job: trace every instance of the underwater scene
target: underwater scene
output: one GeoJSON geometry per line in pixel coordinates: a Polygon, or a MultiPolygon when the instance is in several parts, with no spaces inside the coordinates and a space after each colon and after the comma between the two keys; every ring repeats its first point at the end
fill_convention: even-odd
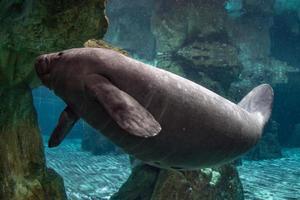
{"type": "Polygon", "coordinates": [[[300,0],[62,0],[56,1],[34,0],[0,0],[0,200],[214,200],[300,200],[300,0]]]}

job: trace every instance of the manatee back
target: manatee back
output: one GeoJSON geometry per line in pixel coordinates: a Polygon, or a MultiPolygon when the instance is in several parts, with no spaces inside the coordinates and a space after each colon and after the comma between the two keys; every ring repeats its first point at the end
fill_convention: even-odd
{"type": "Polygon", "coordinates": [[[272,87],[267,84],[263,84],[256,87],[245,96],[238,104],[241,107],[251,113],[255,114],[261,121],[263,126],[267,123],[270,117],[272,110],[273,101],[274,97],[274,93],[272,87]]]}

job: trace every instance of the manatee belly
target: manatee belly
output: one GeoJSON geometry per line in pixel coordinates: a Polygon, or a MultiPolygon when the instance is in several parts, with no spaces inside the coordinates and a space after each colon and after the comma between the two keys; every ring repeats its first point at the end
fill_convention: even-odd
{"type": "Polygon", "coordinates": [[[134,98],[152,114],[162,127],[162,131],[156,136],[147,138],[143,138],[132,135],[123,130],[110,118],[102,107],[91,101],[86,103],[86,108],[82,115],[84,119],[127,153],[145,162],[164,167],[169,167],[190,169],[202,167],[211,167],[233,159],[248,150],[258,140],[252,135],[258,135],[259,129],[255,124],[251,117],[234,104],[200,86],[172,75],[163,79],[159,76],[142,74],[143,80],[135,79],[124,76],[124,80],[119,85],[120,88],[134,98]]]}
{"type": "Polygon", "coordinates": [[[202,108],[200,104],[186,104],[183,106],[174,107],[175,102],[166,102],[163,104],[155,104],[155,97],[148,108],[160,123],[162,127],[162,131],[157,136],[149,138],[142,138],[130,135],[121,129],[112,121],[100,131],[127,153],[145,162],[162,167],[169,168],[174,168],[193,169],[201,167],[211,167],[231,160],[245,152],[252,146],[255,141],[251,138],[246,135],[252,135],[252,133],[260,130],[255,130],[255,126],[251,126],[251,120],[247,121],[250,122],[247,126],[240,120],[236,118],[229,112],[221,112],[218,107],[202,108]]]}

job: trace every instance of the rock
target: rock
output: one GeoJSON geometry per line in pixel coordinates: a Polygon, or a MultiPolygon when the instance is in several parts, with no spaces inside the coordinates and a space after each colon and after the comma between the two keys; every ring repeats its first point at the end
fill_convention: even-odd
{"type": "Polygon", "coordinates": [[[184,77],[186,77],[185,73],[181,65],[174,59],[172,54],[170,53],[166,53],[166,52],[164,53],[160,53],[156,55],[157,62],[157,66],[171,72],[181,76],[184,77]]]}
{"type": "Polygon", "coordinates": [[[295,147],[300,147],[300,122],[298,125],[297,123],[294,127],[294,131],[293,129],[292,135],[289,140],[289,142],[290,146],[295,147]]]}
{"type": "Polygon", "coordinates": [[[240,71],[240,65],[238,57],[237,48],[231,45],[226,28],[227,16],[223,6],[226,1],[211,1],[203,0],[199,1],[193,0],[185,1],[181,0],[177,1],[160,1],[156,0],[154,6],[154,10],[151,23],[151,28],[156,40],[156,52],[157,66],[170,71],[174,72],[191,80],[201,84],[221,94],[225,94],[232,82],[237,79],[240,71]]]}
{"type": "Polygon", "coordinates": [[[151,60],[154,58],[155,46],[155,39],[150,29],[150,21],[152,8],[153,4],[153,0],[141,0],[137,1],[127,0],[109,0],[107,3],[106,13],[109,19],[110,24],[105,39],[112,44],[120,47],[125,50],[133,57],[137,57],[144,60],[151,60]]]}
{"type": "Polygon", "coordinates": [[[91,40],[89,40],[84,43],[84,47],[97,48],[104,48],[111,49],[120,53],[127,56],[129,55],[128,52],[127,52],[122,49],[115,46],[113,46],[107,42],[103,40],[89,39],[91,40]]]}
{"type": "Polygon", "coordinates": [[[53,52],[68,48],[77,47],[81,47],[85,41],[91,38],[101,38],[104,34],[107,28],[107,22],[103,12],[104,8],[104,0],[92,0],[87,2],[80,0],[75,1],[65,0],[53,3],[42,0],[34,1],[14,0],[12,1],[1,1],[0,6],[1,7],[0,14],[0,56],[1,60],[0,67],[0,85],[15,85],[25,81],[26,84],[30,84],[35,86],[39,84],[32,66],[36,56],[48,52],[53,52]]]}
{"type": "Polygon", "coordinates": [[[262,138],[254,148],[249,152],[245,155],[245,158],[251,160],[257,160],[270,159],[281,158],[282,156],[281,147],[279,143],[278,136],[278,123],[277,123],[271,119],[264,131],[262,138]]]}
{"type": "Polygon", "coordinates": [[[62,177],[52,169],[51,168],[47,168],[46,171],[47,172],[46,175],[45,179],[43,179],[43,185],[47,187],[45,187],[43,188],[48,197],[50,197],[53,199],[58,200],[63,199],[67,199],[66,195],[65,194],[65,190],[62,177]]]}
{"type": "Polygon", "coordinates": [[[152,17],[151,26],[152,31],[156,39],[156,49],[157,53],[166,52],[171,52],[179,48],[189,39],[193,38],[197,35],[200,37],[205,38],[224,31],[224,26],[226,18],[226,14],[223,7],[225,2],[225,0],[186,0],[176,0],[178,1],[168,0],[164,1],[158,0],[154,0],[154,12],[152,17]]]}
{"type": "Polygon", "coordinates": [[[101,38],[105,33],[107,26],[107,22],[103,12],[104,8],[104,0],[92,0],[87,2],[80,0],[72,1],[68,0],[64,0],[56,2],[40,0],[35,1],[15,0],[10,1],[0,1],[0,96],[1,100],[0,111],[0,199],[11,200],[43,200],[49,199],[62,200],[67,199],[64,188],[62,179],[52,170],[46,168],[42,140],[38,129],[36,113],[33,104],[31,91],[30,87],[38,86],[40,83],[37,77],[33,66],[36,56],[45,52],[58,51],[63,49],[82,46],[84,41],[90,38],[101,38]]]}
{"type": "Polygon", "coordinates": [[[52,170],[46,168],[43,146],[39,132],[32,100],[31,92],[29,86],[18,86],[11,88],[0,88],[0,96],[1,100],[0,109],[0,157],[1,161],[0,166],[0,185],[2,186],[0,189],[0,199],[15,200],[39,200],[48,199],[50,196],[59,200],[67,199],[64,189],[63,182],[59,175],[52,170]]]}
{"type": "Polygon", "coordinates": [[[268,16],[273,14],[274,12],[274,4],[276,0],[243,0],[243,7],[245,11],[245,15],[250,16],[248,15],[264,16],[268,16]]]}
{"type": "MultiPolygon", "coordinates": [[[[270,31],[280,24],[287,24],[284,22],[278,23],[273,25],[275,11],[278,10],[278,2],[282,0],[277,0],[274,8],[274,0],[261,1],[247,0],[243,0],[243,6],[246,12],[238,18],[228,20],[227,27],[230,39],[235,46],[239,47],[239,59],[242,64],[243,68],[238,80],[231,84],[228,95],[232,97],[237,102],[254,87],[262,83],[268,83],[272,85],[275,91],[275,100],[273,110],[273,119],[281,124],[275,126],[278,128],[271,128],[273,123],[267,127],[259,144],[251,153],[246,156],[250,159],[259,159],[276,158],[281,157],[279,139],[283,145],[287,140],[287,132],[291,132],[290,127],[293,127],[289,124],[294,124],[296,120],[287,112],[288,109],[286,96],[281,96],[285,93],[283,88],[288,88],[290,94],[291,82],[290,78],[291,74],[299,74],[299,69],[290,65],[283,61],[279,60],[280,56],[275,58],[274,49],[276,42],[272,41],[271,36],[276,37],[272,40],[279,38],[270,31]]],[[[282,48],[283,44],[279,42],[280,49],[279,51],[280,55],[284,55],[282,48]]],[[[293,107],[294,116],[298,116],[295,111],[296,107],[293,107]]],[[[281,25],[279,29],[282,34],[283,29],[281,25]]],[[[286,32],[284,32],[284,39],[286,42],[286,32]]]]}
{"type": "Polygon", "coordinates": [[[289,79],[288,84],[284,84],[276,86],[276,99],[274,108],[273,117],[276,121],[280,122],[279,131],[279,139],[282,145],[287,146],[300,147],[299,140],[297,140],[297,125],[300,121],[300,109],[299,104],[300,92],[299,94],[300,88],[300,73],[290,73],[288,77],[289,79]]]}
{"type": "Polygon", "coordinates": [[[196,171],[188,171],[184,172],[171,170],[158,169],[150,166],[144,165],[134,168],[130,177],[117,193],[112,196],[111,200],[127,199],[134,200],[164,200],[168,199],[177,200],[221,200],[225,199],[240,200],[244,199],[242,186],[236,169],[233,165],[228,164],[222,167],[214,169],[209,168],[196,171]]]}
{"type": "Polygon", "coordinates": [[[186,63],[183,61],[183,69],[186,66],[196,69],[198,72],[202,72],[208,76],[215,81],[219,82],[224,88],[228,89],[230,85],[238,76],[241,70],[241,65],[238,58],[238,53],[236,48],[231,45],[227,43],[222,43],[218,41],[206,42],[207,41],[200,42],[196,40],[192,44],[184,46],[178,50],[176,54],[182,59],[186,61],[186,63]]]}
{"type": "Polygon", "coordinates": [[[177,55],[189,61],[196,67],[201,67],[201,66],[209,68],[224,68],[230,66],[237,67],[238,69],[239,65],[239,62],[237,58],[237,49],[225,43],[215,42],[209,42],[203,41],[205,42],[194,41],[194,43],[185,46],[177,51],[177,55]]]}
{"type": "Polygon", "coordinates": [[[300,44],[300,1],[290,0],[291,1],[283,0],[276,0],[275,9],[275,15],[273,21],[273,25],[271,28],[271,39],[272,49],[271,47],[272,55],[276,58],[286,62],[290,65],[298,68],[300,60],[299,56],[300,52],[299,46],[300,44]]]}
{"type": "Polygon", "coordinates": [[[152,198],[154,200],[163,200],[167,199],[180,200],[221,200],[225,199],[230,200],[240,200],[244,199],[242,186],[236,169],[234,166],[229,164],[222,167],[214,169],[208,168],[197,171],[189,171],[185,172],[162,170],[159,175],[152,198]]]}
{"type": "Polygon", "coordinates": [[[116,193],[109,199],[112,200],[152,200],[152,195],[159,172],[159,169],[148,165],[140,165],[132,169],[132,173],[128,179],[122,186],[117,193],[116,193]]]}

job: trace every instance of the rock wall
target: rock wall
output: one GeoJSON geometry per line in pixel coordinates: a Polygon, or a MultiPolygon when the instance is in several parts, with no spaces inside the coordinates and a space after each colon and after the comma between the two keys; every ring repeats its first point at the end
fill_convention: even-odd
{"type": "Polygon", "coordinates": [[[58,174],[45,167],[46,165],[44,156],[43,145],[39,132],[32,100],[31,91],[29,87],[24,85],[6,89],[2,88],[0,90],[1,105],[0,106],[0,159],[1,160],[0,167],[0,199],[11,200],[29,200],[49,199],[51,196],[55,199],[67,199],[64,190],[63,181],[58,174]]]}
{"type": "MultiPolygon", "coordinates": [[[[272,55],[278,59],[282,60],[293,66],[299,70],[300,68],[300,28],[300,1],[294,0],[276,0],[274,22],[271,28],[271,49],[272,55]]],[[[279,138],[282,145],[300,147],[299,137],[297,133],[297,126],[300,122],[300,112],[298,104],[300,83],[300,72],[296,73],[289,73],[289,80],[288,82],[277,87],[277,96],[279,107],[276,109],[274,118],[278,121],[280,121],[279,132],[279,138]]]]}
{"type": "Polygon", "coordinates": [[[150,20],[152,13],[153,0],[141,0],[137,1],[127,0],[109,0],[107,3],[107,9],[106,13],[109,19],[109,28],[107,33],[105,36],[105,40],[116,46],[118,46],[125,50],[133,57],[137,57],[146,61],[153,60],[155,53],[155,39],[150,29],[150,20]]]}
{"type": "Polygon", "coordinates": [[[237,48],[231,44],[226,28],[227,15],[223,6],[226,1],[209,1],[205,0],[197,1],[190,0],[186,1],[181,0],[177,1],[167,0],[169,1],[162,1],[156,0],[152,18],[151,27],[156,39],[156,52],[157,66],[181,75],[205,86],[215,91],[224,95],[233,81],[236,80],[241,69],[241,65],[238,58],[237,48]]]}
{"type": "MultiPolygon", "coordinates": [[[[229,19],[227,23],[227,29],[232,43],[239,48],[239,59],[243,67],[238,80],[231,84],[228,95],[232,97],[237,103],[244,96],[254,87],[262,83],[268,83],[275,87],[279,84],[284,84],[288,82],[288,73],[296,71],[298,70],[284,62],[278,60],[271,56],[271,46],[270,29],[273,23],[273,18],[274,12],[273,8],[274,2],[273,0],[262,1],[242,0],[244,13],[241,16],[229,19]]],[[[278,139],[278,129],[266,128],[262,139],[254,150],[253,150],[245,157],[249,158],[258,159],[276,158],[281,157],[281,148],[278,139]]]]}
{"type": "Polygon", "coordinates": [[[107,23],[104,14],[104,0],[76,1],[63,0],[58,2],[39,0],[35,1],[29,0],[20,0],[5,1],[0,1],[0,96],[1,100],[0,111],[0,199],[11,200],[54,200],[66,199],[63,182],[59,175],[52,170],[46,168],[42,141],[38,128],[35,111],[33,105],[31,91],[31,87],[39,85],[33,66],[34,62],[36,56],[43,53],[74,47],[80,47],[87,39],[95,37],[100,38],[104,35],[107,27],[107,23]]]}

